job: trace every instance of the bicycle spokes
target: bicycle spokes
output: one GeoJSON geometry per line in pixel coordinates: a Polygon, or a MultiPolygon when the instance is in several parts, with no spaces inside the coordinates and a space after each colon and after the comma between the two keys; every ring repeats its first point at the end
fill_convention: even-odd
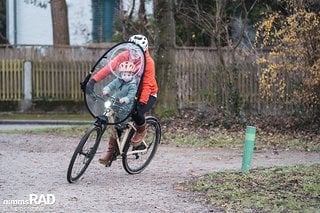
{"type": "MultiPolygon", "coordinates": [[[[122,137],[124,141],[120,143],[115,152],[109,166],[118,156],[122,156],[122,163],[125,170],[127,172],[130,174],[136,174],[142,172],[149,164],[153,158],[159,145],[161,137],[161,130],[160,125],[156,118],[152,117],[147,117],[146,120],[147,125],[146,126],[147,132],[142,142],[139,146],[133,146],[131,143],[131,139],[134,133],[133,124],[127,125],[126,129],[121,129],[123,136],[118,132],[119,137],[122,137]]],[[[75,151],[71,159],[68,170],[67,176],[67,180],[71,183],[79,179],[84,173],[88,167],[95,155],[97,151],[102,135],[106,131],[106,126],[101,126],[99,123],[92,126],[85,134],[82,138],[75,151]]]]}
{"type": "Polygon", "coordinates": [[[100,142],[101,136],[103,132],[101,128],[97,126],[93,125],[85,134],[80,141],[71,159],[68,170],[67,177],[68,182],[72,183],[73,182],[80,178],[86,170],[93,158],[100,142]]]}
{"type": "Polygon", "coordinates": [[[160,141],[160,128],[159,123],[155,120],[151,119],[147,119],[147,127],[146,125],[147,132],[145,137],[141,144],[139,146],[135,147],[130,143],[128,145],[127,149],[125,150],[125,154],[123,158],[123,165],[126,171],[131,174],[134,174],[142,172],[150,162],[152,159],[155,153],[157,148],[160,141]]]}

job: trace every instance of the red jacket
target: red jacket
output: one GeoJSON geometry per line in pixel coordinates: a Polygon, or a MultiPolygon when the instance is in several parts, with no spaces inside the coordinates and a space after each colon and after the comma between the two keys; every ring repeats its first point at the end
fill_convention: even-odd
{"type": "MultiPolygon", "coordinates": [[[[155,66],[154,61],[150,55],[148,49],[145,53],[146,61],[145,71],[144,72],[143,77],[140,83],[139,91],[138,95],[139,99],[139,103],[140,102],[147,104],[150,95],[156,95],[158,91],[158,86],[155,77],[155,66]]],[[[120,54],[113,60],[112,61],[110,65],[114,71],[116,68],[121,62],[130,60],[129,59],[129,50],[128,52],[124,52],[120,54]]],[[[98,82],[107,76],[111,73],[109,66],[105,66],[92,77],[96,82],[98,82]]],[[[140,60],[136,60],[138,61],[133,61],[133,63],[137,66],[135,67],[139,67],[140,60]]]]}

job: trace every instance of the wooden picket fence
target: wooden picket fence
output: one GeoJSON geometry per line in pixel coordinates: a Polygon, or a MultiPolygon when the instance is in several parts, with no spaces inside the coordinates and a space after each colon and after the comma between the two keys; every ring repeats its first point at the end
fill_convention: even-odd
{"type": "MultiPolygon", "coordinates": [[[[24,99],[24,63],[26,59],[32,63],[32,100],[41,100],[80,101],[84,98],[79,84],[91,70],[95,62],[106,50],[102,48],[67,48],[65,47],[56,49],[46,47],[46,54],[40,48],[20,48],[16,51],[12,48],[0,49],[0,101],[20,101],[24,99]]],[[[215,104],[226,102],[223,89],[227,86],[223,84],[223,76],[216,63],[217,59],[214,50],[200,49],[177,49],[176,58],[176,79],[178,87],[177,95],[179,108],[184,108],[204,103],[215,104]]],[[[262,113],[278,105],[278,103],[271,103],[263,102],[260,97],[258,91],[258,69],[254,64],[253,58],[243,58],[239,56],[239,63],[237,69],[237,86],[241,100],[241,107],[245,110],[257,113],[262,113]]],[[[290,110],[296,106],[285,105],[290,110]]]]}
{"type": "MultiPolygon", "coordinates": [[[[61,101],[70,100],[77,101],[83,98],[82,92],[79,84],[90,71],[93,62],[77,61],[70,62],[56,61],[34,61],[32,64],[32,96],[34,100],[63,100],[61,101]]],[[[24,75],[23,70],[24,60],[1,60],[0,75],[0,83],[1,81],[0,90],[0,100],[5,101],[21,101],[23,98],[24,75]]]]}
{"type": "MultiPolygon", "coordinates": [[[[222,103],[228,98],[224,96],[222,78],[223,78],[222,74],[216,66],[217,65],[200,63],[189,62],[185,63],[178,64],[177,69],[178,95],[179,103],[179,107],[182,108],[187,107],[194,104],[201,103],[209,103],[213,104],[218,103],[222,103]]],[[[257,68],[255,67],[250,62],[246,65],[242,64],[242,67],[247,67],[238,71],[237,76],[237,80],[236,85],[239,90],[240,95],[244,102],[253,104],[259,102],[258,85],[258,81],[257,68]]]]}
{"type": "MultiPolygon", "coordinates": [[[[94,63],[89,61],[75,61],[71,62],[59,61],[34,61],[32,64],[32,100],[39,100],[80,101],[84,98],[80,88],[80,83],[90,71],[94,63]]],[[[177,64],[176,75],[178,84],[178,100],[179,108],[184,108],[194,106],[200,103],[206,103],[213,104],[225,101],[221,87],[221,74],[212,65],[192,63],[177,64]]],[[[24,75],[23,70],[24,64],[24,60],[2,60],[0,68],[0,101],[19,101],[23,100],[23,93],[24,75]]],[[[261,111],[261,102],[258,93],[258,81],[256,71],[253,66],[252,69],[239,72],[237,84],[244,107],[261,111]]]]}
{"type": "Polygon", "coordinates": [[[0,61],[0,100],[14,100],[14,101],[23,99],[23,89],[22,91],[23,85],[23,60],[4,60],[0,61]]]}
{"type": "Polygon", "coordinates": [[[77,101],[82,99],[83,97],[82,91],[80,89],[80,83],[84,78],[91,70],[92,62],[84,61],[74,61],[70,62],[58,61],[35,61],[32,68],[33,72],[32,80],[33,90],[33,99],[44,100],[48,99],[53,100],[73,100],[77,101]]]}

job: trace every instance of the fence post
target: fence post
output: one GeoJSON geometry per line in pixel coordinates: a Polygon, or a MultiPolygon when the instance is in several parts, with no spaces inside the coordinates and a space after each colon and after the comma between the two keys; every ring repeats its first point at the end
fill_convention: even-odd
{"type": "Polygon", "coordinates": [[[244,146],[244,149],[242,161],[242,172],[244,173],[248,173],[251,167],[252,155],[253,155],[254,143],[255,138],[256,128],[251,126],[247,126],[246,130],[244,146]]]}
{"type": "Polygon", "coordinates": [[[24,80],[24,85],[23,92],[24,98],[23,100],[21,109],[23,112],[28,110],[31,108],[32,104],[32,65],[31,61],[27,60],[25,61],[24,62],[23,68],[24,80]]]}

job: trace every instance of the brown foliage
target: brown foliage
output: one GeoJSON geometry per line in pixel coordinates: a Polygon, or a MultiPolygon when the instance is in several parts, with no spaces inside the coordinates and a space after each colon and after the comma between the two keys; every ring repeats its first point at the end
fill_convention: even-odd
{"type": "Polygon", "coordinates": [[[163,125],[169,129],[187,129],[188,131],[211,130],[223,129],[232,132],[245,130],[246,126],[253,126],[267,133],[295,134],[296,133],[310,135],[310,136],[320,134],[320,123],[319,119],[302,116],[270,116],[248,115],[235,116],[223,110],[212,107],[207,107],[203,109],[188,109],[180,112],[180,114],[172,117],[165,118],[161,118],[163,125]]]}

